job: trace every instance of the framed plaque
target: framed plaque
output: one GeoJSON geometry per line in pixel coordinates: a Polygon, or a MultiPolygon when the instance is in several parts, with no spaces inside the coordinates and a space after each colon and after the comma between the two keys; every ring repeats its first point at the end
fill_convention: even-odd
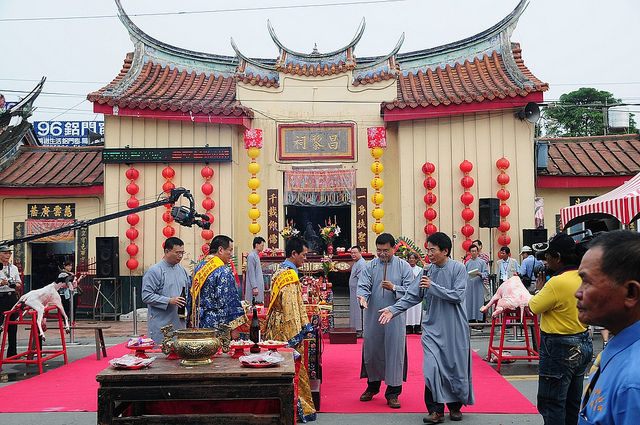
{"type": "Polygon", "coordinates": [[[354,149],[354,124],[303,124],[287,125],[283,124],[278,126],[278,152],[280,160],[307,160],[311,159],[328,160],[353,160],[355,156],[354,149]]]}

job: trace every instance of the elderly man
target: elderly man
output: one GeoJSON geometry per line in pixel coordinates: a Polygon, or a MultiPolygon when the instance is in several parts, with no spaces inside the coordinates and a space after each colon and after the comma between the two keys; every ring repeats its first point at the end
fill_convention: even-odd
{"type": "MultiPolygon", "coordinates": [[[[18,300],[22,284],[17,266],[10,262],[12,252],[10,246],[2,245],[0,248],[0,312],[10,311],[18,300]]],[[[9,325],[7,330],[8,334],[8,340],[7,357],[9,357],[17,355],[17,325],[9,325]]],[[[3,323],[4,315],[0,315],[0,327],[3,323]]],[[[17,313],[12,316],[12,320],[17,319],[17,313]]]]}
{"type": "Polygon", "coordinates": [[[605,424],[626,425],[637,424],[640,416],[640,368],[636,367],[640,354],[640,261],[640,233],[624,230],[617,230],[600,234],[593,239],[580,264],[579,271],[582,282],[576,292],[578,316],[581,322],[606,327],[614,336],[596,360],[581,405],[578,424],[605,424]]]}
{"type": "Polygon", "coordinates": [[[578,259],[573,238],[565,233],[558,233],[550,239],[544,251],[547,265],[555,274],[545,283],[544,272],[538,275],[536,283],[537,293],[529,300],[529,308],[535,314],[539,314],[541,335],[539,355],[539,379],[537,401],[537,407],[544,420],[545,425],[568,425],[577,423],[580,400],[586,368],[592,357],[593,350],[591,337],[586,327],[578,318],[577,301],[574,295],[581,282],[578,272],[578,259]]]}
{"type": "Polygon", "coordinates": [[[394,255],[395,238],[390,233],[382,233],[376,238],[377,258],[367,263],[358,282],[357,293],[358,300],[364,309],[363,358],[360,378],[367,378],[367,390],[360,396],[360,401],[370,401],[380,390],[382,379],[386,384],[385,397],[390,408],[400,408],[399,396],[402,390],[402,382],[406,381],[407,371],[406,332],[406,320],[404,312],[385,326],[379,323],[377,315],[378,310],[391,306],[404,295],[414,278],[410,264],[394,255]]]}

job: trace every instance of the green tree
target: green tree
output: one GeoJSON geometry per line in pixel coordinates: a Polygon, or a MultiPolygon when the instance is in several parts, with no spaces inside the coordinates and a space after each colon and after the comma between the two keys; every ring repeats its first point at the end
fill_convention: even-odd
{"type": "Polygon", "coordinates": [[[544,128],[546,137],[578,137],[614,134],[633,133],[637,131],[633,117],[630,113],[630,129],[606,129],[604,117],[609,106],[618,104],[622,102],[610,93],[592,88],[581,88],[576,91],[561,95],[559,102],[551,104],[543,109],[544,128]]]}

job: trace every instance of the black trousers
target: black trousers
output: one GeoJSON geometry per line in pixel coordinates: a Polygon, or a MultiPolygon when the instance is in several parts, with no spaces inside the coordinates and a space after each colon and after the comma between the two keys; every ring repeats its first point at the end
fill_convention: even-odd
{"type": "MultiPolygon", "coordinates": [[[[6,358],[17,354],[17,325],[9,325],[4,332],[8,332],[7,339],[7,351],[6,358]]],[[[0,293],[0,312],[10,311],[13,306],[15,305],[18,300],[18,296],[15,291],[10,293],[0,293]]],[[[6,316],[2,315],[0,318],[0,324],[4,325],[4,320],[6,316]]],[[[18,315],[16,312],[15,314],[11,315],[11,320],[17,319],[18,315]]]]}
{"type": "MultiPolygon", "coordinates": [[[[402,391],[402,385],[398,386],[391,386],[387,385],[385,392],[385,397],[387,400],[395,398],[398,398],[402,391]]],[[[367,383],[368,385],[367,390],[375,394],[379,392],[381,387],[381,381],[368,381],[367,383]]]]}
{"type": "MultiPolygon", "coordinates": [[[[439,403],[434,401],[432,391],[425,386],[425,404],[427,409],[429,413],[437,412],[438,413],[444,413],[444,403],[439,403]]],[[[462,404],[461,402],[451,402],[446,404],[450,412],[457,412],[461,410],[462,404]]]]}

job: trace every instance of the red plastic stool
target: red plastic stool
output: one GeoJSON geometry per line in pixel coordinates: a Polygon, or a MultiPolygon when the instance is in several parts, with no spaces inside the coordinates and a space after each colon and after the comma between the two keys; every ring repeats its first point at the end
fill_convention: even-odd
{"type": "Polygon", "coordinates": [[[497,358],[497,371],[500,371],[502,361],[507,359],[520,360],[539,360],[539,354],[538,350],[540,338],[540,333],[538,319],[537,315],[531,313],[528,308],[525,308],[522,318],[522,323],[526,345],[524,346],[505,346],[504,341],[506,330],[509,325],[508,321],[519,320],[521,316],[521,308],[515,310],[506,310],[498,316],[493,318],[492,322],[487,361],[491,361],[491,355],[494,354],[497,358]],[[498,346],[494,346],[494,335],[496,326],[501,326],[500,342],[498,346]],[[526,355],[514,356],[504,356],[502,352],[507,351],[525,351],[526,355]],[[530,336],[535,339],[535,348],[531,346],[529,334],[529,327],[531,324],[534,328],[534,334],[530,336]]]}
{"type": "Polygon", "coordinates": [[[41,375],[42,371],[42,363],[57,356],[64,355],[64,364],[68,363],[63,318],[59,311],[55,314],[50,313],[57,307],[51,306],[45,308],[45,317],[55,318],[57,316],[61,339],[62,350],[43,350],[40,343],[39,334],[37,323],[37,312],[29,307],[21,308],[17,308],[13,310],[4,312],[4,331],[2,337],[2,343],[0,353],[0,372],[4,363],[14,363],[37,364],[41,375]],[[8,325],[30,325],[30,333],[28,347],[27,351],[22,352],[10,357],[4,358],[4,353],[8,332],[8,325]],[[18,312],[18,318],[14,320],[10,320],[10,316],[18,312]]]}

